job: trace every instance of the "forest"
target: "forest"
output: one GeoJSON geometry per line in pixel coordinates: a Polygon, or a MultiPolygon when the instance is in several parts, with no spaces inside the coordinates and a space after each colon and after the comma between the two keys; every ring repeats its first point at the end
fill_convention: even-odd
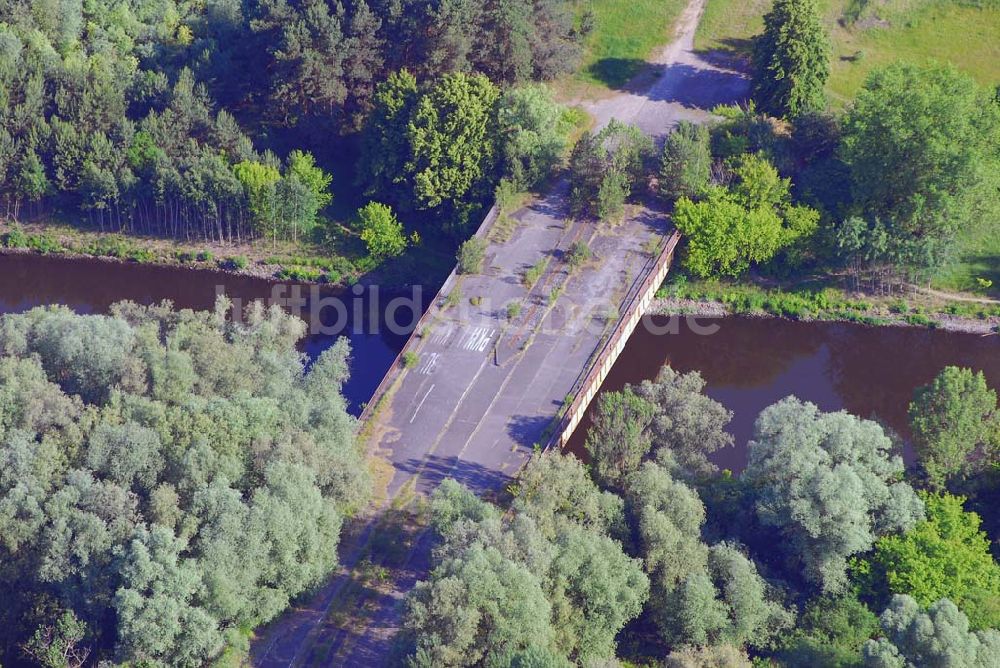
{"type": "Polygon", "coordinates": [[[241,325],[225,320],[229,305],[223,300],[210,312],[175,311],[167,304],[148,307],[120,302],[110,315],[77,315],[62,306],[44,307],[0,318],[0,592],[0,660],[4,665],[81,666],[107,661],[131,665],[199,666],[228,652],[245,652],[251,629],[281,613],[294,597],[319,583],[335,567],[342,524],[366,504],[371,484],[363,453],[355,443],[355,424],[340,393],[349,353],[345,340],[324,352],[310,367],[295,346],[304,333],[305,323],[279,309],[252,308],[241,325]]]}
{"type": "MultiPolygon", "coordinates": [[[[452,164],[440,164],[431,144],[411,161],[389,149],[379,131],[393,117],[423,129],[455,141],[456,123],[476,122],[469,132],[499,136],[494,104],[503,89],[560,75],[577,67],[590,19],[569,0],[459,1],[376,0],[329,3],[324,0],[232,0],[143,2],[11,0],[0,7],[0,199],[9,219],[59,217],[108,230],[203,240],[296,239],[325,234],[320,214],[332,199],[330,166],[356,159],[360,135],[379,100],[403,105],[377,113],[359,187],[383,198],[386,170],[396,182],[423,174],[413,208],[452,215],[459,209],[478,206],[490,196],[501,167],[494,149],[456,159],[473,168],[463,184],[448,182],[452,164]],[[467,113],[459,108],[465,100],[481,108],[467,113]]],[[[343,189],[353,190],[355,176],[349,169],[343,189]]],[[[398,127],[392,141],[406,140],[398,127]]]]}
{"type": "Polygon", "coordinates": [[[826,413],[791,396],[765,409],[757,418],[744,471],[738,476],[712,465],[711,454],[734,443],[726,428],[733,413],[706,395],[701,375],[663,368],[656,380],[602,394],[586,442],[589,462],[553,451],[535,455],[510,490],[510,512],[483,501],[452,480],[440,485],[430,503],[430,522],[436,537],[433,572],[409,594],[398,653],[411,666],[467,666],[658,665],[673,667],[812,666],[886,668],[941,666],[984,668],[1000,664],[1000,564],[995,560],[998,432],[997,396],[980,373],[949,366],[929,385],[916,389],[909,411],[918,467],[907,471],[899,454],[900,438],[878,423],[843,412],[826,413]]]}

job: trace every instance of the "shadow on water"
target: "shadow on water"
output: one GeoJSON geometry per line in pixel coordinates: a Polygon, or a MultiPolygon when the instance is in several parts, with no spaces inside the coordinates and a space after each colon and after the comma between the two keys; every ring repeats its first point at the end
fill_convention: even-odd
{"type": "MultiPolygon", "coordinates": [[[[106,313],[113,303],[126,300],[149,305],[169,299],[179,309],[207,310],[213,307],[219,292],[244,305],[256,300],[270,301],[278,285],[280,296],[287,295],[291,285],[261,278],[238,276],[216,271],[101,261],[90,259],[23,254],[0,256],[0,313],[18,313],[40,305],[61,304],[81,313],[106,313]]],[[[343,389],[352,413],[359,414],[408,338],[409,327],[392,331],[382,323],[383,310],[393,295],[384,291],[373,304],[370,290],[359,295],[331,287],[317,287],[317,295],[328,298],[337,297],[345,304],[342,333],[350,340],[352,352],[351,374],[343,389]]],[[[309,334],[302,342],[302,350],[313,360],[340,337],[331,333],[309,334]]],[[[433,286],[423,290],[421,303],[410,310],[416,315],[400,308],[400,321],[405,324],[416,321],[434,294],[433,286]]],[[[322,323],[332,325],[340,316],[328,306],[319,313],[322,323]]],[[[304,295],[309,296],[315,286],[301,286],[304,295]]]]}
{"type": "MultiPolygon", "coordinates": [[[[752,436],[754,420],[763,409],[790,394],[814,403],[826,411],[844,410],[862,417],[875,419],[907,439],[907,408],[916,387],[929,383],[944,366],[957,365],[983,371],[991,387],[1000,387],[1000,338],[914,328],[869,327],[844,323],[813,323],[732,317],[713,321],[721,326],[715,335],[698,335],[682,324],[677,334],[655,335],[639,325],[601,390],[617,390],[653,377],[665,363],[682,372],[699,370],[707,383],[706,393],[735,413],[729,428],[737,445],[715,454],[718,466],[740,472],[746,465],[746,444],[752,436]]],[[[568,449],[584,456],[583,442],[589,416],[573,436],[568,449]]],[[[909,446],[904,446],[904,460],[913,461],[909,446]]]]}

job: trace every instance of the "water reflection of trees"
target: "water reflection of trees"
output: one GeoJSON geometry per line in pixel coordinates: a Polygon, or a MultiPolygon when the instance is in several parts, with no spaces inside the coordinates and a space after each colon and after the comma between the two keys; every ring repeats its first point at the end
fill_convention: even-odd
{"type": "Polygon", "coordinates": [[[716,321],[720,328],[715,334],[704,336],[697,335],[682,323],[679,335],[656,337],[646,334],[637,348],[655,345],[666,348],[668,360],[678,371],[699,370],[710,386],[722,385],[740,389],[752,388],[773,383],[798,358],[816,354],[824,341],[813,323],[798,323],[776,319],[726,318],[716,321]]]}
{"type": "Polygon", "coordinates": [[[912,328],[874,328],[845,324],[828,324],[825,336],[830,352],[827,372],[837,392],[842,398],[846,411],[865,417],[875,415],[904,437],[909,437],[907,408],[915,388],[928,383],[947,365],[963,366],[983,371],[992,387],[1000,387],[1000,342],[997,338],[912,328]]]}

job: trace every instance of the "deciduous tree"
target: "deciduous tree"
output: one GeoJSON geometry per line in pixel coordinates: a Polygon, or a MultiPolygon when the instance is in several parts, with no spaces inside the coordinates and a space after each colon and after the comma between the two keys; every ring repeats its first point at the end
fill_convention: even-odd
{"type": "Polygon", "coordinates": [[[911,529],[923,516],[923,504],[909,485],[900,480],[903,470],[902,459],[891,455],[892,443],[878,424],[843,413],[821,413],[815,405],[789,397],[763,411],[756,422],[744,479],[755,490],[757,515],[764,524],[779,527],[788,541],[783,547],[803,569],[806,580],[827,592],[841,592],[846,584],[847,558],[870,549],[879,536],[911,529]]]}

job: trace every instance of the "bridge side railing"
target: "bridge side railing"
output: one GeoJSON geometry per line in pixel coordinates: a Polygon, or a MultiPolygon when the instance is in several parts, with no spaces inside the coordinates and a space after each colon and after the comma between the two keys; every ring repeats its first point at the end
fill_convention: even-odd
{"type": "Polygon", "coordinates": [[[613,330],[590,365],[582,371],[570,394],[572,399],[559,418],[549,440],[543,444],[545,449],[553,447],[563,448],[583,418],[588,408],[637,325],[646,312],[667,275],[680,237],[676,230],[667,240],[659,255],[649,262],[653,264],[645,273],[645,278],[633,284],[624,301],[625,305],[613,330]]]}

